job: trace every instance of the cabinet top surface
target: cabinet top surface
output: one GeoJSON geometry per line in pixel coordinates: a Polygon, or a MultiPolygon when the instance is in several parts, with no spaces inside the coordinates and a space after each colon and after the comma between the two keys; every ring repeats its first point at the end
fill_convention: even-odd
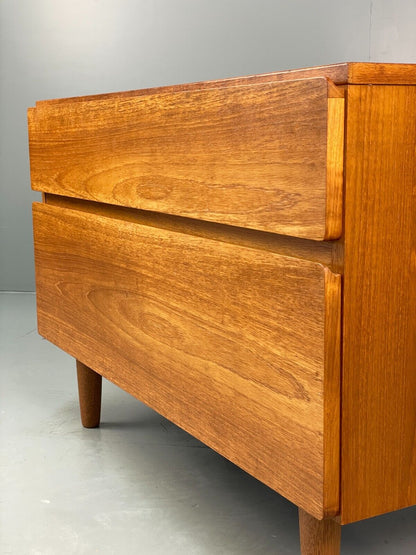
{"type": "Polygon", "coordinates": [[[194,90],[200,89],[231,86],[263,82],[282,81],[315,77],[326,77],[338,85],[353,84],[408,85],[416,84],[416,64],[389,63],[351,62],[280,71],[276,72],[223,79],[149,88],[143,89],[67,98],[45,100],[37,102],[37,106],[47,105],[65,102],[71,102],[106,99],[113,97],[138,96],[149,94],[194,90]]]}

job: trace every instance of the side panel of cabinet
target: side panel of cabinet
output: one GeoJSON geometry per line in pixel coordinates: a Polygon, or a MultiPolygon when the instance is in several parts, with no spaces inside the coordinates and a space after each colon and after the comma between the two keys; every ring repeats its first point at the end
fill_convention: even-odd
{"type": "Polygon", "coordinates": [[[353,85],[348,87],[345,213],[345,269],[343,323],[342,472],[342,522],[347,523],[416,504],[416,154],[416,86],[367,86],[353,85]]]}

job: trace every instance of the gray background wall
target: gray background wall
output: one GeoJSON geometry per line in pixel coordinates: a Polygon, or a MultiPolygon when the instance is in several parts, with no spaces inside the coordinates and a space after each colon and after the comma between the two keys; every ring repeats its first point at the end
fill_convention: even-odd
{"type": "Polygon", "coordinates": [[[371,61],[416,62],[416,0],[285,0],[0,0],[0,290],[34,291],[34,281],[31,224],[31,202],[41,197],[30,190],[26,120],[26,109],[40,99],[91,94],[219,78],[346,61],[371,61]]]}

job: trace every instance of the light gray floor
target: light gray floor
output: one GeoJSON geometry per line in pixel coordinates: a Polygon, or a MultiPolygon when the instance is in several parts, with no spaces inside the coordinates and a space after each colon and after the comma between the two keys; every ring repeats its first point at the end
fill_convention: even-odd
{"type": "MultiPolygon", "coordinates": [[[[104,382],[103,393],[102,427],[95,430],[84,430],[79,421],[74,361],[36,333],[35,299],[33,294],[2,293],[0,300],[0,553],[18,555],[62,555],[71,554],[130,555],[299,554],[297,510],[293,505],[112,384],[104,382]]],[[[416,507],[343,527],[341,552],[346,555],[377,554],[416,554],[416,507]]]]}

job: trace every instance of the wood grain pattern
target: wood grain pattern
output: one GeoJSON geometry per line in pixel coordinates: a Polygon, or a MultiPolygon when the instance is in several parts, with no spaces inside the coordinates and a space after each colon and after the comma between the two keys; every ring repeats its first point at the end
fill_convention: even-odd
{"type": "Polygon", "coordinates": [[[367,63],[353,62],[348,64],[348,84],[361,84],[410,85],[416,84],[416,64],[388,63],[367,63]]]}
{"type": "Polygon", "coordinates": [[[287,256],[318,262],[328,267],[336,273],[340,272],[342,257],[342,245],[337,241],[315,241],[232,226],[168,215],[161,213],[140,210],[55,195],[47,193],[44,197],[44,202],[51,205],[88,212],[94,214],[131,222],[170,230],[229,243],[273,252],[287,256]]]}
{"type": "Polygon", "coordinates": [[[327,190],[326,209],[326,224],[325,237],[338,238],[342,235],[342,206],[343,184],[343,176],[344,166],[343,162],[344,148],[344,98],[332,97],[328,99],[328,117],[327,148],[327,182],[328,186],[327,190]]]}
{"type": "Polygon", "coordinates": [[[326,516],[331,516],[339,514],[340,506],[340,435],[341,417],[340,410],[341,388],[341,301],[340,297],[341,283],[341,275],[337,279],[328,281],[325,293],[325,301],[326,305],[324,329],[324,347],[326,387],[324,393],[324,506],[327,507],[326,516]]]}
{"type": "Polygon", "coordinates": [[[352,62],[340,63],[306,68],[293,69],[267,73],[190,83],[164,86],[134,90],[93,95],[43,100],[36,103],[37,106],[49,104],[59,104],[116,98],[120,98],[153,94],[170,93],[176,91],[192,91],[196,90],[271,82],[283,82],[289,80],[322,77],[330,80],[337,85],[356,84],[416,84],[415,64],[352,62]]]}
{"type": "Polygon", "coordinates": [[[254,249],[52,206],[34,204],[34,223],[39,333],[115,383],[131,393],[318,518],[334,512],[334,498],[326,494],[325,476],[339,476],[338,460],[330,470],[324,465],[325,449],[333,449],[327,442],[340,442],[324,413],[326,401],[336,407],[340,398],[329,381],[339,377],[339,360],[325,357],[325,349],[334,354],[339,347],[336,321],[340,302],[340,278],[321,265],[254,249]]]}
{"type": "Polygon", "coordinates": [[[416,86],[349,86],[348,91],[348,111],[346,161],[345,226],[345,264],[343,333],[342,460],[342,524],[416,504],[416,203],[416,86]]]}
{"type": "Polygon", "coordinates": [[[341,526],[335,521],[331,519],[318,520],[313,517],[301,509],[299,509],[299,525],[300,537],[301,555],[339,555],[341,544],[341,526]]]}
{"type": "Polygon", "coordinates": [[[101,406],[102,384],[102,376],[91,369],[78,360],[76,362],[80,410],[82,425],[87,428],[94,428],[99,426],[100,422],[101,406]]]}
{"type": "Polygon", "coordinates": [[[40,191],[177,215],[318,240],[338,238],[341,230],[343,98],[330,98],[330,106],[338,105],[328,120],[328,97],[336,93],[336,88],[323,78],[182,92],[62,104],[45,104],[29,111],[29,128],[32,188],[40,191]],[[331,136],[332,147],[328,149],[327,135],[331,136]]]}
{"type": "Polygon", "coordinates": [[[101,94],[64,98],[41,100],[36,102],[36,106],[43,106],[53,104],[61,104],[77,102],[85,102],[91,100],[102,100],[146,95],[151,94],[162,94],[182,91],[187,92],[215,88],[232,87],[236,86],[275,82],[276,83],[295,80],[318,77],[328,79],[336,85],[345,85],[348,81],[348,63],[333,64],[308,68],[293,69],[267,73],[213,80],[208,80],[197,82],[156,87],[117,92],[113,92],[101,94]]]}

